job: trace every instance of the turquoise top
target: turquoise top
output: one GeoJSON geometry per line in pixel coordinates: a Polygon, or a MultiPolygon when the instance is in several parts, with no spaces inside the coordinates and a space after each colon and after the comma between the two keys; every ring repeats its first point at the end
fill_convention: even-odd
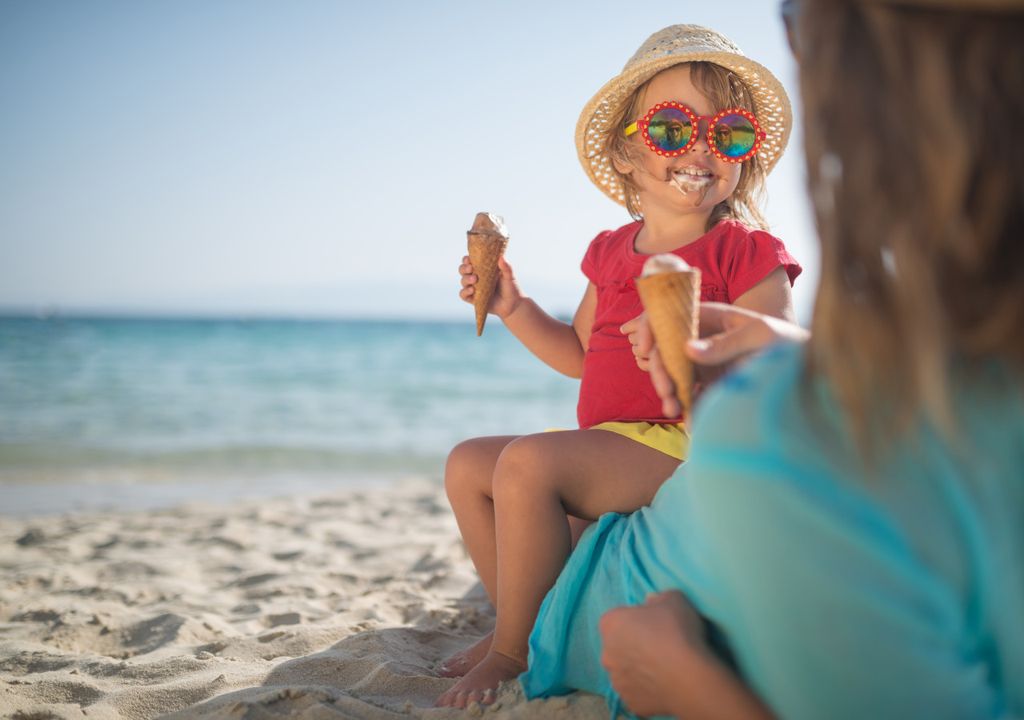
{"type": "Polygon", "coordinates": [[[995,362],[969,377],[962,373],[953,398],[959,433],[952,444],[923,422],[866,468],[824,382],[805,383],[802,347],[775,347],[709,390],[695,418],[691,458],[662,487],[650,506],[630,515],[607,514],[589,529],[544,603],[530,641],[530,669],[519,678],[528,697],[545,697],[582,689],[605,695],[614,711],[619,702],[599,661],[598,617],[613,606],[642,603],[647,593],[678,588],[725,634],[745,679],[781,718],[1024,718],[1024,383],[995,362]]]}

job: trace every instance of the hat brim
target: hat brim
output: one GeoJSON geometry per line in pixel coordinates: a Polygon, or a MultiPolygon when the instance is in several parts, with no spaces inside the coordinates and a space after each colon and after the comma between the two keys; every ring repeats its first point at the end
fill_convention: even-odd
{"type": "Polygon", "coordinates": [[[787,145],[792,125],[792,110],[788,96],[779,80],[764,66],[739,54],[717,51],[695,51],[675,53],[634,63],[602,87],[584,107],[577,124],[575,138],[578,157],[590,179],[610,198],[621,205],[626,206],[624,187],[605,150],[606,138],[609,132],[623,129],[608,127],[635,89],[661,71],[679,64],[702,61],[717,64],[735,73],[749,89],[754,99],[754,112],[766,136],[758,153],[767,174],[776,164],[787,145]]]}

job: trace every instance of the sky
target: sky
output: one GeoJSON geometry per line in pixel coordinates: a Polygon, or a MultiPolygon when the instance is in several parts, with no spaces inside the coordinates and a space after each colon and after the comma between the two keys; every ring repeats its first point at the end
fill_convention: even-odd
{"type": "Polygon", "coordinates": [[[465,232],[480,209],[503,215],[512,234],[507,254],[524,291],[552,313],[572,313],[587,283],[578,264],[595,233],[629,222],[628,214],[590,183],[576,157],[573,134],[580,109],[651,33],[673,23],[697,23],[718,29],[778,76],[793,100],[798,121],[786,153],[769,178],[766,217],[806,269],[793,290],[799,316],[808,318],[817,280],[818,256],[805,190],[796,77],[774,1],[740,0],[728,4],[687,2],[641,4],[538,0],[450,0],[367,3],[344,0],[90,0],[2,0],[0,18],[0,311],[259,316],[460,318],[473,313],[459,298],[458,264],[465,251],[465,232]]]}

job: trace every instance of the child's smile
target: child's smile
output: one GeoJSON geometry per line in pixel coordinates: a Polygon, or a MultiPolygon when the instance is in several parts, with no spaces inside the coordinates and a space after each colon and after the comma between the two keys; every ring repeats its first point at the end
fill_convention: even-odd
{"type": "Polygon", "coordinates": [[[687,161],[683,166],[670,169],[670,182],[683,194],[709,189],[714,181],[714,174],[706,165],[691,161],[687,161]]]}

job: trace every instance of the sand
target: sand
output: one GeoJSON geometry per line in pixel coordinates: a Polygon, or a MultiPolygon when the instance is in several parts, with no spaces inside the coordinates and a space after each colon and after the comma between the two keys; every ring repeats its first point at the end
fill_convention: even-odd
{"type": "Polygon", "coordinates": [[[75,514],[25,519],[0,518],[0,717],[36,720],[55,718],[335,718],[458,717],[578,719],[608,717],[603,700],[584,694],[526,703],[516,682],[505,683],[493,708],[464,711],[432,709],[432,703],[453,681],[435,676],[439,661],[485,634],[493,625],[493,612],[477,581],[438,482],[412,481],[376,490],[339,492],[330,496],[253,501],[227,506],[190,505],[168,510],[75,514]]]}

